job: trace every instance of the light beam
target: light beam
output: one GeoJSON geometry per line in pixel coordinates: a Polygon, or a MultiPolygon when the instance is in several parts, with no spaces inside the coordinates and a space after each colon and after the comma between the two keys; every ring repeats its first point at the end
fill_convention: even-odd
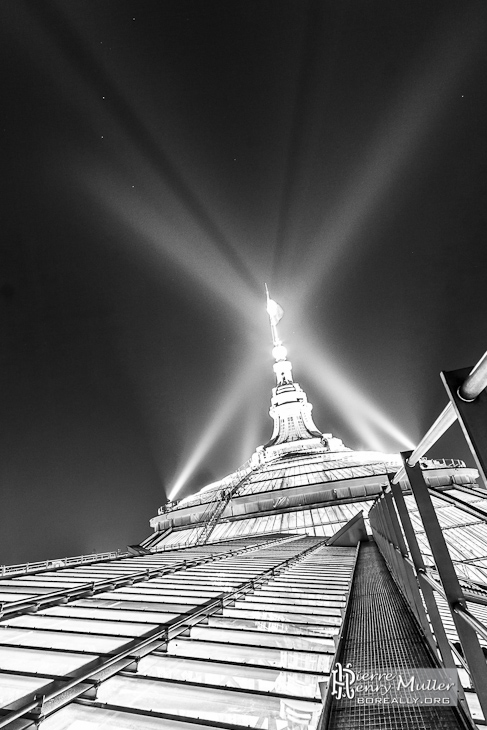
{"type": "Polygon", "coordinates": [[[237,412],[242,403],[248,397],[248,391],[256,377],[256,362],[243,362],[234,377],[225,394],[220,400],[217,409],[206,426],[202,430],[202,435],[196,444],[194,449],[175,480],[168,499],[173,500],[211,450],[237,412]]]}
{"type": "MultiPolygon", "coordinates": [[[[480,43],[484,43],[483,24],[479,22],[477,5],[473,4],[470,13],[466,7],[463,25],[459,27],[458,23],[443,31],[443,36],[430,44],[434,50],[430,59],[420,58],[407,76],[386,120],[380,127],[362,158],[358,160],[357,170],[341,200],[316,238],[303,253],[301,260],[300,284],[295,287],[306,298],[310,297],[317,286],[323,287],[335,274],[336,267],[340,260],[350,256],[350,247],[370,217],[377,214],[387,201],[394,186],[415,175],[420,165],[425,165],[426,146],[441,124],[443,115],[451,110],[449,106],[472,63],[477,57],[480,43]]],[[[360,251],[354,248],[354,265],[360,251]]]]}
{"type": "Polygon", "coordinates": [[[311,338],[302,341],[302,348],[306,355],[301,365],[305,367],[307,377],[313,380],[319,389],[348,423],[350,427],[374,450],[383,450],[371,429],[371,425],[377,427],[400,444],[404,448],[413,449],[414,445],[409,437],[405,434],[362,393],[345,374],[344,366],[339,367],[312,342],[311,338]]]}

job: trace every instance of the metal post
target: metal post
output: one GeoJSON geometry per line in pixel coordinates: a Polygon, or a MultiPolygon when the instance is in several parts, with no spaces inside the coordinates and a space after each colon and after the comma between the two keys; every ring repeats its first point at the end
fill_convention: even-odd
{"type": "Polygon", "coordinates": [[[477,634],[473,628],[462,620],[454,610],[458,603],[466,609],[466,602],[442,531],[427,487],[420,466],[410,467],[408,463],[411,451],[401,453],[407,474],[425,530],[426,534],[440,578],[464,654],[469,667],[474,687],[478,697],[484,715],[487,719],[487,667],[484,655],[479,643],[477,634]]]}
{"type": "MultiPolygon", "coordinates": [[[[487,392],[483,389],[473,400],[467,401],[461,396],[463,386],[468,383],[471,368],[464,368],[458,370],[441,373],[441,377],[459,421],[468,444],[485,485],[487,488],[487,392]]],[[[477,391],[470,389],[466,392],[471,395],[477,391]]]]}

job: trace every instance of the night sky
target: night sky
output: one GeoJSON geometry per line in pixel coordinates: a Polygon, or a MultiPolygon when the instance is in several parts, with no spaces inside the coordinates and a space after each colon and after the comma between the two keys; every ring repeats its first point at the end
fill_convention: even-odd
{"type": "MultiPolygon", "coordinates": [[[[348,446],[396,452],[418,441],[448,401],[438,372],[474,365],[487,347],[486,243],[487,215],[487,3],[403,0],[102,0],[0,0],[1,113],[0,396],[1,564],[122,548],[149,535],[148,523],[185,469],[187,477],[178,498],[231,471],[272,435],[268,407],[273,378],[270,335],[265,307],[264,281],[285,311],[279,330],[294,366],[294,377],[308,393],[317,426],[342,438],[348,446]]],[[[432,452],[432,456],[471,459],[457,423],[432,452]]]]}

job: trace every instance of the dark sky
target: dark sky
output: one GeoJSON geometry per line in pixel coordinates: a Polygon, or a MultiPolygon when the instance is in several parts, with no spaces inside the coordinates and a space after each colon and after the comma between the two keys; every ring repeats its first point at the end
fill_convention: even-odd
{"type": "MultiPolygon", "coordinates": [[[[1,109],[0,398],[1,564],[123,547],[148,536],[148,522],[189,463],[180,497],[231,471],[270,437],[269,400],[273,379],[263,282],[286,311],[280,327],[297,379],[309,395],[318,427],[342,438],[349,447],[397,451],[418,440],[448,402],[438,372],[473,365],[487,348],[486,247],[487,131],[487,5],[483,2],[247,0],[57,0],[2,0],[0,5],[1,109]]],[[[471,460],[457,424],[431,454],[471,460]]]]}

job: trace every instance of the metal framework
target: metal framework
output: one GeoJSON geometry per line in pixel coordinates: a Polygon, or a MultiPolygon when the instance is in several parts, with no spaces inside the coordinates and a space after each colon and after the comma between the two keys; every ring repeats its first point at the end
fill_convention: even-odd
{"type": "MultiPolygon", "coordinates": [[[[321,709],[317,684],[324,667],[329,667],[334,649],[333,638],[342,623],[341,608],[351,583],[351,551],[347,548],[325,548],[323,539],[294,536],[271,538],[187,549],[188,560],[180,560],[181,551],[175,554],[134,556],[118,564],[120,573],[93,583],[91,600],[109,595],[121,603],[127,590],[145,591],[161,600],[172,600],[160,586],[163,579],[170,595],[174,580],[180,602],[186,592],[196,593],[201,597],[187,610],[133,638],[133,633],[119,633],[119,648],[95,652],[99,657],[88,657],[79,671],[65,675],[44,672],[47,688],[19,706],[0,710],[0,727],[23,727],[45,721],[55,712],[82,706],[91,713],[122,712],[138,727],[136,717],[166,718],[174,721],[177,726],[190,728],[196,721],[191,713],[173,714],[169,705],[148,710],[144,705],[116,701],[112,683],[126,684],[144,697],[145,688],[160,685],[159,695],[167,703],[169,691],[221,696],[222,706],[261,707],[262,718],[270,717],[279,707],[317,717],[321,709]],[[167,665],[171,658],[170,648],[174,643],[199,648],[196,640],[201,633],[214,648],[204,663],[227,668],[230,673],[243,671],[239,653],[245,652],[253,661],[244,660],[250,677],[266,676],[277,663],[286,671],[277,673],[283,680],[272,690],[256,687],[253,678],[249,688],[200,681],[199,675],[183,677],[183,681],[166,674],[160,676],[140,669],[142,661],[161,661],[167,665]],[[147,562],[167,559],[172,563],[134,572],[129,570],[130,563],[147,562]],[[216,592],[226,574],[230,576],[230,584],[216,592]],[[286,677],[299,679],[297,685],[282,683],[286,677]],[[268,618],[265,622],[254,620],[261,614],[264,609],[268,618]],[[269,651],[273,657],[263,661],[258,655],[269,651]],[[212,575],[215,581],[210,599],[204,589],[212,586],[212,575]],[[324,587],[331,593],[328,601],[323,598],[324,587]]],[[[40,627],[51,614],[46,614],[46,607],[68,603],[80,610],[87,587],[83,585],[39,595],[36,607],[40,627]]],[[[15,616],[30,617],[33,603],[23,599],[4,606],[3,620],[8,631],[12,625],[27,638],[33,633],[28,623],[16,624],[15,616]]],[[[235,727],[231,722],[210,722],[203,717],[196,722],[200,726],[235,727]]],[[[182,652],[183,660],[198,667],[200,654],[182,652]]],[[[50,642],[29,644],[24,642],[20,646],[52,646],[50,642]]],[[[18,650],[19,645],[2,642],[1,646],[18,650]]],[[[70,651],[82,658],[84,650],[75,648],[70,651]]],[[[49,632],[48,626],[37,632],[49,632]]],[[[60,629],[53,627],[52,636],[60,629]]]]}
{"type": "MultiPolygon", "coordinates": [[[[459,579],[432,501],[433,496],[460,509],[483,523],[487,522],[487,512],[477,506],[468,504],[443,491],[428,487],[419,460],[458,417],[484,482],[487,469],[487,352],[475,367],[441,374],[450,402],[414,451],[402,453],[403,467],[391,477],[390,486],[385,489],[368,514],[374,537],[397,583],[408,602],[437,660],[445,667],[461,667],[468,672],[484,716],[484,722],[487,718],[487,672],[486,657],[479,640],[487,641],[487,626],[474,615],[467,604],[487,605],[486,595],[480,595],[476,585],[466,589],[466,581],[459,579]],[[409,515],[400,483],[406,476],[412,491],[436,568],[436,571],[428,570],[409,515]],[[448,637],[438,606],[439,595],[446,602],[461,646],[461,653],[448,637]]],[[[459,696],[461,706],[468,718],[469,712],[463,688],[459,696]]],[[[485,494],[476,490],[477,494],[485,498],[485,494]]]]}

